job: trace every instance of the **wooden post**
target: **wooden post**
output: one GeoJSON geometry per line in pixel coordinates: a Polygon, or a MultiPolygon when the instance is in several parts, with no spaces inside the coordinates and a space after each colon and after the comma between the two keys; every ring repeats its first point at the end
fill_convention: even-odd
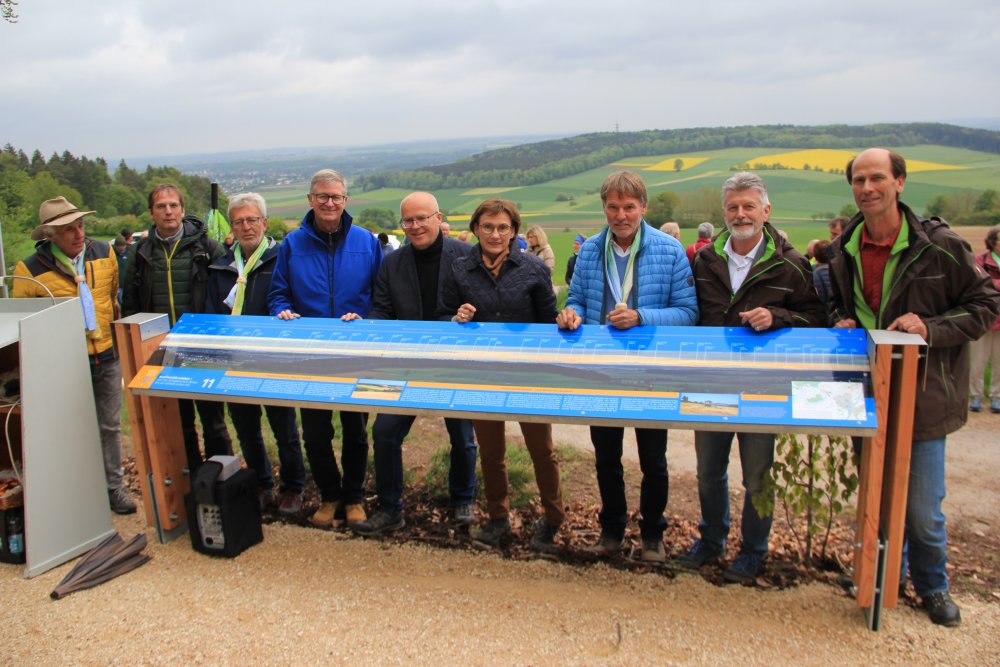
{"type": "MultiPolygon", "coordinates": [[[[144,505],[148,525],[156,529],[158,541],[166,542],[186,530],[186,519],[183,498],[191,487],[184,447],[177,399],[149,396],[139,396],[126,388],[126,399],[129,410],[132,437],[137,467],[139,471],[144,505]]],[[[129,385],[168,332],[170,323],[166,315],[138,314],[114,322],[117,345],[125,386],[129,385]]]]}
{"type": "Polygon", "coordinates": [[[858,607],[869,609],[876,604],[875,591],[880,531],[886,542],[884,579],[875,614],[879,614],[881,608],[893,608],[897,606],[905,522],[919,355],[920,349],[926,343],[917,335],[886,331],[869,331],[874,346],[873,384],[878,422],[877,436],[865,440],[862,452],[855,543],[855,555],[853,579],[858,607]]]}

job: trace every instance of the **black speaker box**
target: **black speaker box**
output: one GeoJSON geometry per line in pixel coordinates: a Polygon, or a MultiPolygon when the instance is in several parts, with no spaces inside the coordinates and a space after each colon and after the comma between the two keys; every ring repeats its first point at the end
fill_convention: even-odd
{"type": "Polygon", "coordinates": [[[263,540],[256,476],[252,470],[242,469],[223,481],[216,480],[220,467],[207,461],[196,472],[192,485],[192,492],[185,495],[189,529],[192,546],[197,551],[214,556],[234,557],[263,540]]]}

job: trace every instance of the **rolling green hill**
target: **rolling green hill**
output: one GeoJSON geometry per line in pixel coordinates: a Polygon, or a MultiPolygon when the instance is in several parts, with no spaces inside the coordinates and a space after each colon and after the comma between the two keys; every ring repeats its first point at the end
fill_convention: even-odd
{"type": "MultiPolygon", "coordinates": [[[[538,223],[553,231],[599,229],[604,223],[598,190],[606,175],[618,169],[630,169],[642,174],[652,197],[666,190],[683,193],[707,188],[716,191],[739,164],[753,165],[755,158],[795,150],[785,145],[754,148],[738,148],[646,156],[608,163],[581,173],[530,186],[510,187],[440,189],[435,191],[442,209],[449,215],[453,230],[463,229],[469,216],[478,203],[492,195],[516,201],[528,225],[538,223]],[[679,157],[694,165],[678,171],[651,170],[647,165],[663,162],[671,163],[679,157]]],[[[972,150],[931,145],[914,145],[895,148],[911,161],[925,161],[953,168],[910,171],[903,199],[920,212],[933,195],[965,190],[1000,189],[1000,155],[972,150]]],[[[843,174],[799,169],[758,170],[767,183],[773,205],[772,220],[781,225],[811,222],[814,215],[839,211],[843,206],[853,204],[852,194],[843,174]]],[[[262,189],[271,213],[296,221],[307,209],[305,194],[308,184],[262,189]]],[[[355,217],[367,207],[376,206],[396,210],[400,199],[410,191],[396,187],[360,192],[352,185],[349,209],[355,217]]]]}

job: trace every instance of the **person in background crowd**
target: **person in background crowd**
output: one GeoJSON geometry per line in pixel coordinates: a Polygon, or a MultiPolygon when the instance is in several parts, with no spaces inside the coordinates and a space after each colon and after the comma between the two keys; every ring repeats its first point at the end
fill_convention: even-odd
{"type": "MultiPolygon", "coordinates": [[[[992,372],[989,396],[991,413],[1000,413],[1000,316],[993,323],[991,328],[980,338],[971,344],[971,367],[970,400],[969,409],[974,412],[980,412],[984,397],[984,375],[987,364],[991,364],[992,372]]],[[[990,228],[985,238],[986,252],[976,256],[976,262],[992,280],[995,288],[1000,292],[1000,249],[997,244],[1000,239],[1000,225],[990,228]]]]}
{"type": "MultiPolygon", "coordinates": [[[[438,312],[439,318],[463,323],[476,322],[546,323],[555,322],[556,308],[549,269],[535,255],[517,251],[516,240],[522,220],[514,203],[506,200],[488,199],[480,204],[471,217],[470,228],[480,241],[472,250],[454,261],[450,276],[442,284],[442,307],[438,312]]],[[[511,535],[508,479],[505,459],[506,445],[504,421],[479,419],[472,422],[479,445],[489,520],[470,532],[473,541],[483,546],[496,547],[511,535]]],[[[534,551],[549,552],[555,549],[554,538],[565,517],[559,469],[554,447],[551,423],[519,422],[533,465],[544,514],[535,525],[530,545],[534,551]]]]}
{"type": "Polygon", "coordinates": [[[842,234],[845,227],[850,220],[851,219],[845,216],[841,216],[833,219],[829,222],[829,240],[832,242],[842,234]]]}
{"type": "Polygon", "coordinates": [[[568,259],[565,276],[565,280],[567,288],[570,286],[574,272],[577,259],[581,245],[586,241],[586,237],[582,234],[578,234],[573,241],[573,255],[568,259]]]}
{"type": "Polygon", "coordinates": [[[377,236],[383,255],[383,257],[393,251],[393,247],[389,240],[388,234],[384,232],[380,232],[377,236]]]}
{"type": "MultiPolygon", "coordinates": [[[[454,261],[471,251],[469,245],[446,236],[440,230],[442,215],[436,198],[428,192],[414,192],[404,198],[400,205],[400,225],[409,241],[401,250],[385,258],[377,277],[369,319],[436,320],[444,281],[450,276],[454,261]]],[[[403,443],[415,420],[415,416],[382,413],[376,417],[373,428],[376,490],[378,498],[378,509],[368,519],[352,526],[356,533],[368,535],[397,530],[405,525],[402,500],[403,486],[403,443]]],[[[454,521],[463,525],[472,524],[476,488],[476,447],[472,424],[469,420],[446,417],[444,421],[450,440],[449,492],[454,521]]]]}
{"type": "Polygon", "coordinates": [[[119,235],[115,237],[113,248],[116,255],[116,260],[119,278],[119,286],[116,296],[119,304],[121,303],[123,292],[121,285],[124,275],[125,267],[127,263],[127,256],[129,245],[124,236],[119,235]]]}
{"type": "Polygon", "coordinates": [[[859,211],[836,240],[830,266],[831,275],[830,320],[837,327],[884,329],[919,335],[927,342],[926,363],[920,364],[913,429],[905,527],[907,545],[902,564],[901,584],[908,569],[914,588],[933,623],[951,627],[961,624],[961,612],[950,596],[947,568],[947,530],[941,503],[945,495],[945,437],[965,424],[968,413],[969,361],[968,343],[984,335],[1000,313],[1000,299],[988,276],[978,267],[968,244],[939,219],[921,220],[900,199],[906,180],[906,161],[901,155],[882,148],[866,149],[848,163],[846,173],[859,211]]]}
{"type": "Polygon", "coordinates": [[[672,221],[664,222],[660,227],[660,231],[680,241],[681,233],[679,224],[672,221]]]}
{"type": "MultiPolygon", "coordinates": [[[[305,215],[299,227],[288,235],[280,246],[269,295],[269,310],[272,316],[291,321],[301,317],[343,317],[349,313],[368,316],[375,280],[382,261],[382,252],[376,237],[364,229],[353,225],[352,218],[345,208],[348,198],[346,181],[340,173],[331,169],[322,169],[313,174],[307,198],[311,208],[305,215]]],[[[332,441],[335,435],[332,410],[317,408],[300,408],[303,441],[312,474],[320,490],[321,505],[309,520],[315,525],[328,528],[339,521],[342,515],[349,526],[364,521],[366,516],[363,504],[365,479],[368,454],[367,413],[341,410],[343,478],[335,458],[332,441]]]]}
{"type": "MultiPolygon", "coordinates": [[[[236,241],[224,256],[210,266],[205,312],[214,314],[267,316],[270,285],[279,250],[274,240],[266,236],[267,222],[266,202],[259,194],[250,192],[229,198],[228,217],[236,241]]],[[[280,514],[291,516],[301,512],[305,479],[305,470],[295,411],[293,407],[265,405],[264,411],[275,438],[280,466],[281,483],[278,510],[280,514]]],[[[275,502],[275,480],[262,433],[260,404],[228,403],[230,414],[246,464],[257,474],[259,498],[262,510],[275,502]]]]}
{"type": "Polygon", "coordinates": [[[555,264],[555,254],[548,242],[547,234],[541,226],[536,225],[531,227],[527,230],[526,237],[528,244],[528,251],[541,259],[550,272],[550,275],[554,274],[555,264]]]}
{"type": "Polygon", "coordinates": [[[813,284],[820,299],[824,306],[828,303],[830,290],[830,283],[829,262],[831,255],[831,242],[826,240],[818,240],[814,247],[813,284]]]}
{"type": "MultiPolygon", "coordinates": [[[[13,280],[12,298],[79,297],[84,314],[84,334],[90,365],[91,379],[101,443],[109,504],[112,511],[119,514],[132,514],[137,508],[124,484],[120,425],[122,397],[121,368],[113,347],[110,323],[118,317],[118,289],[119,275],[116,258],[106,241],[87,239],[82,219],[95,211],[81,211],[62,196],[43,202],[39,209],[40,225],[33,230],[31,238],[36,241],[36,252],[15,265],[14,275],[35,280],[13,280]]],[[[49,372],[58,374],[59,368],[49,368],[49,372]]]]}
{"type": "MultiPolygon", "coordinates": [[[[698,314],[697,300],[690,265],[684,260],[683,247],[674,239],[650,226],[644,219],[648,201],[647,190],[640,176],[631,172],[616,172],[606,178],[600,192],[608,227],[582,244],[565,308],[556,319],[558,327],[572,331],[582,324],[606,324],[619,330],[627,330],[640,325],[661,326],[683,326],[695,324],[698,314]]],[[[599,516],[601,535],[589,551],[602,556],[615,555],[623,546],[628,516],[622,461],[624,427],[590,426],[602,507],[599,516]]],[[[667,524],[663,513],[668,501],[667,430],[635,428],[642,477],[640,500],[642,548],[642,561],[657,563],[666,561],[662,537],[667,524]]]]}
{"type": "Polygon", "coordinates": [[[686,248],[686,255],[689,263],[693,262],[695,253],[703,247],[710,244],[714,231],[714,226],[709,222],[704,222],[699,224],[697,231],[697,240],[686,248]]]}
{"type": "MultiPolygon", "coordinates": [[[[174,184],[162,184],[153,188],[148,197],[148,205],[154,224],[147,235],[136,244],[126,262],[122,300],[123,314],[128,316],[141,312],[167,314],[172,327],[184,313],[203,313],[206,298],[209,265],[226,253],[222,245],[207,236],[205,223],[197,217],[186,214],[183,195],[174,184]]],[[[195,408],[200,418],[206,458],[216,455],[232,455],[232,444],[224,416],[224,403],[216,401],[180,399],[178,403],[188,465],[192,474],[202,462],[195,422],[195,408]]]]}
{"type": "MultiPolygon", "coordinates": [[[[755,333],[787,327],[817,327],[825,325],[825,309],[816,294],[808,261],[799,253],[768,223],[771,206],[763,179],[751,172],[740,172],[725,181],[721,191],[726,230],[696,254],[692,268],[696,283],[700,316],[698,326],[745,327],[755,333]]],[[[760,516],[751,499],[764,491],[764,480],[773,464],[775,433],[695,431],[699,501],[702,515],[699,525],[700,537],[677,563],[692,570],[723,558],[730,527],[730,506],[728,470],[733,437],[738,439],[744,491],[741,526],[742,538],[739,553],[722,574],[725,582],[740,583],[753,581],[761,572],[767,555],[772,516],[760,516]]]]}

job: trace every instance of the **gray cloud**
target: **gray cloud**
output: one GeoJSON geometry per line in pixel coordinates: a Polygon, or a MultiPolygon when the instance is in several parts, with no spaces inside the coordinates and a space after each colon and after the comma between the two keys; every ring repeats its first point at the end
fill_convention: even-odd
{"type": "Polygon", "coordinates": [[[613,8],[606,2],[454,1],[369,0],[363,3],[290,2],[278,3],[106,0],[99,3],[68,3],[40,0],[19,5],[20,23],[0,25],[0,90],[4,91],[4,139],[22,148],[108,155],[157,154],[296,145],[373,143],[424,138],[541,132],[568,132],[675,127],[722,124],[906,121],[996,115],[1000,95],[995,66],[1000,53],[1000,9],[992,1],[810,3],[772,0],[751,5],[730,1],[686,5],[639,0],[613,8]]]}

